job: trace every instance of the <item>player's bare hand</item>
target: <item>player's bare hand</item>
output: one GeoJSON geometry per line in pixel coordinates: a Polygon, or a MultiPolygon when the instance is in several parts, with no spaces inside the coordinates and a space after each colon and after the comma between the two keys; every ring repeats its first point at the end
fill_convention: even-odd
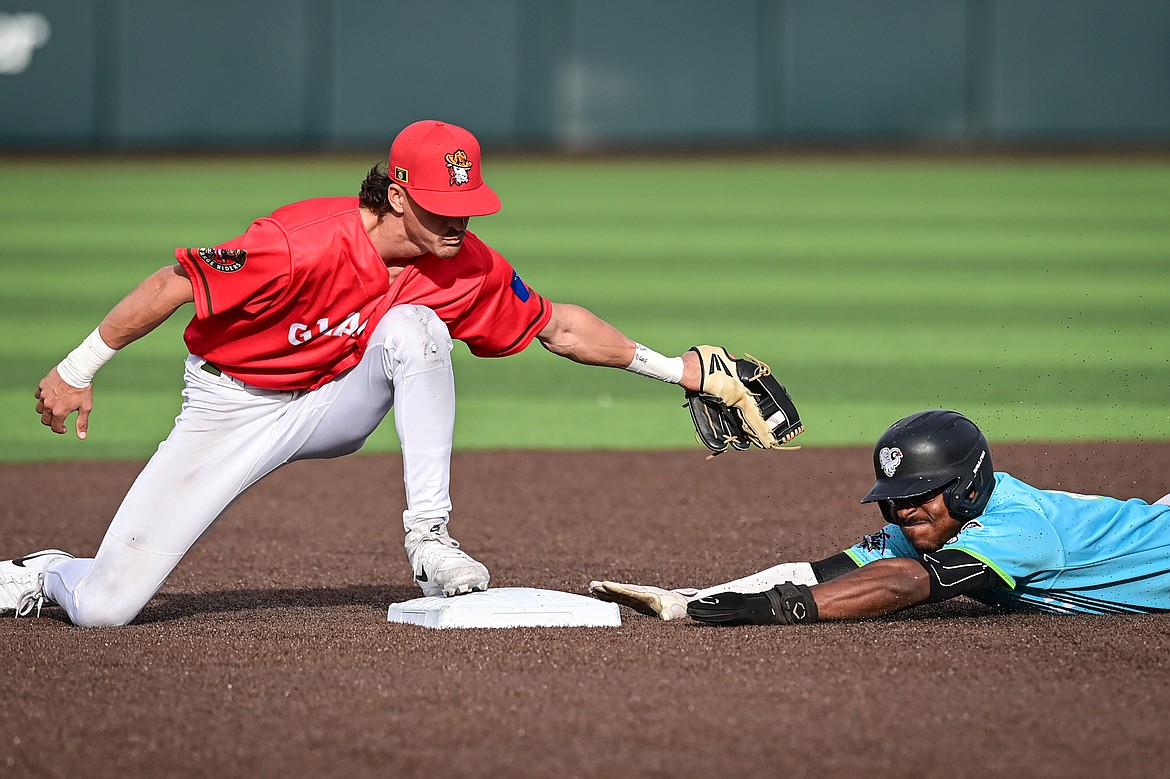
{"type": "Polygon", "coordinates": [[[41,381],[35,394],[37,400],[36,411],[41,417],[41,422],[55,433],[64,434],[68,431],[66,420],[72,413],[77,412],[76,431],[78,439],[86,439],[89,416],[92,409],[92,387],[76,388],[64,381],[54,367],[45,378],[41,381]]]}

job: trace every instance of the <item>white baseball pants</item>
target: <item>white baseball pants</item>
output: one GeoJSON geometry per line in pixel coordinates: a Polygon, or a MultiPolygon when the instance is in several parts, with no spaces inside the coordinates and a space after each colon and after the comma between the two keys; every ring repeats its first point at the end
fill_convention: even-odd
{"type": "Polygon", "coordinates": [[[451,359],[452,342],[446,326],[430,309],[419,306],[392,307],[376,328],[361,363],[333,381],[313,391],[275,391],[252,387],[225,374],[217,376],[203,369],[204,360],[193,355],[186,361],[184,401],[173,430],[147,464],[123,500],[94,558],[63,561],[45,571],[45,596],[65,608],[72,622],[83,627],[124,625],[137,616],[185,554],[239,495],[283,464],[299,460],[336,457],[357,451],[393,406],[403,455],[407,510],[403,513],[403,525],[448,518],[451,507],[449,489],[455,396],[451,359]]]}

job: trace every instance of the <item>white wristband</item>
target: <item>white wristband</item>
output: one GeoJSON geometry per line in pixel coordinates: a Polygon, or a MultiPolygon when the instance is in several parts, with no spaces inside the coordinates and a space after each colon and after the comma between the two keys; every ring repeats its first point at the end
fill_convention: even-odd
{"type": "Polygon", "coordinates": [[[116,350],[109,347],[100,336],[99,331],[96,327],[93,332],[57,366],[58,373],[67,384],[76,388],[89,387],[97,371],[116,354],[116,350]]]}
{"type": "Polygon", "coordinates": [[[625,369],[637,374],[657,379],[668,383],[677,384],[682,380],[684,373],[684,363],[682,357],[669,358],[646,347],[639,343],[635,343],[635,352],[632,361],[625,369]]]}

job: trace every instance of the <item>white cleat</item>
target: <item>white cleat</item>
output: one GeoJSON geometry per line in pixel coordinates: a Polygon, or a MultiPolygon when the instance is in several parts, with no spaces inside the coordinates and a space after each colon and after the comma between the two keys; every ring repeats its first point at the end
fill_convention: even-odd
{"type": "Polygon", "coordinates": [[[450,597],[486,590],[489,584],[490,576],[487,568],[459,548],[459,543],[450,537],[444,525],[437,524],[425,529],[412,529],[407,533],[405,543],[407,554],[418,584],[425,596],[443,596],[450,597]]]}
{"type": "Polygon", "coordinates": [[[606,581],[591,581],[589,589],[590,593],[598,599],[629,607],[640,613],[667,621],[683,618],[687,616],[687,590],[668,590],[652,586],[619,583],[606,581]]]}
{"type": "Polygon", "coordinates": [[[62,559],[73,559],[72,555],[59,550],[52,549],[34,553],[10,560],[0,562],[0,612],[14,609],[16,617],[28,616],[34,612],[39,616],[44,601],[43,588],[44,570],[50,565],[62,559]]]}

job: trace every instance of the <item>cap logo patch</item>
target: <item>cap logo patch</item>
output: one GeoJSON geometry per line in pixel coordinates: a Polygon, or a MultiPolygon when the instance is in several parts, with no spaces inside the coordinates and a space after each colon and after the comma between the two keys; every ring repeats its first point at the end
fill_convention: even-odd
{"type": "Polygon", "coordinates": [[[469,172],[473,165],[468,158],[466,153],[463,149],[459,149],[453,153],[449,153],[445,155],[445,159],[450,175],[450,186],[460,186],[469,183],[469,172]]]}
{"type": "Polygon", "coordinates": [[[893,477],[903,458],[903,454],[899,448],[895,447],[883,447],[879,452],[879,464],[884,474],[888,477],[893,477]]]}
{"type": "Polygon", "coordinates": [[[407,169],[401,167],[395,166],[394,171],[394,178],[403,183],[408,183],[409,175],[407,169]]]}
{"type": "Polygon", "coordinates": [[[244,266],[247,254],[246,250],[237,249],[200,248],[196,250],[200,259],[214,269],[225,273],[238,271],[244,266]]]}

